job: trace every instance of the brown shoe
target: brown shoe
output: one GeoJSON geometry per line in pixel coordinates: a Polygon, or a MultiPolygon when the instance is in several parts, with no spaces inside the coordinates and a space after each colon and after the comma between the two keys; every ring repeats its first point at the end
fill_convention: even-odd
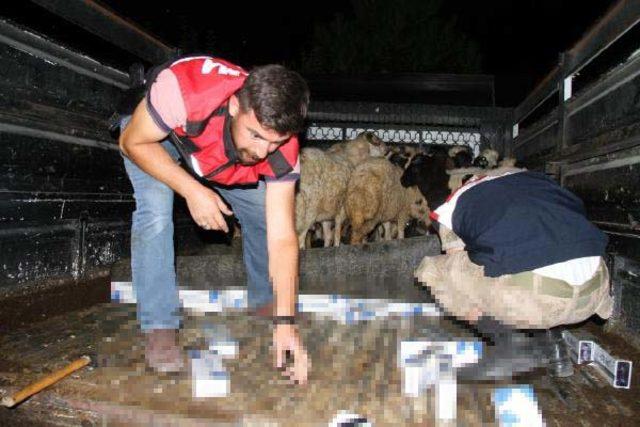
{"type": "Polygon", "coordinates": [[[182,370],[184,366],[183,356],[177,344],[176,330],[172,329],[154,329],[145,332],[145,359],[148,366],[155,371],[163,373],[178,372],[182,370]]]}

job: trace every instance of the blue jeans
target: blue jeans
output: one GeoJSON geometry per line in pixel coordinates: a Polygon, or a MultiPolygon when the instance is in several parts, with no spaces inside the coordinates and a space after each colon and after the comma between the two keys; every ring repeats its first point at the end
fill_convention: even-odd
{"type": "MultiPolygon", "coordinates": [[[[174,193],[171,188],[147,174],[125,156],[124,161],[126,171],[133,186],[136,209],[133,214],[131,237],[131,265],[133,286],[136,293],[138,318],[142,330],[159,329],[177,329],[180,324],[179,303],[174,260],[174,242],[173,209],[174,193]]],[[[230,206],[242,226],[243,250],[243,257],[248,279],[247,290],[249,307],[254,308],[272,301],[273,293],[269,278],[265,212],[265,184],[262,180],[256,187],[228,187],[216,189],[230,206]]],[[[160,143],[176,162],[179,156],[174,146],[167,140],[160,143]]],[[[121,121],[122,128],[128,123],[128,117],[121,121]]]]}

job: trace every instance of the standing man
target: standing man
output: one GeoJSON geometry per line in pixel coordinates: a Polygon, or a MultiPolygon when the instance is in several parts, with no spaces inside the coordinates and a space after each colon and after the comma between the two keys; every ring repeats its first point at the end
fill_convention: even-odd
{"type": "Polygon", "coordinates": [[[136,204],[132,227],[132,275],[138,303],[138,317],[145,336],[145,355],[148,366],[159,371],[176,371],[182,369],[182,357],[176,342],[176,334],[180,321],[174,261],[172,212],[174,192],[184,197],[194,221],[204,229],[228,231],[224,215],[236,214],[243,230],[243,252],[248,279],[248,305],[251,310],[273,314],[276,363],[280,368],[287,350],[294,356],[294,366],[288,373],[293,381],[304,383],[307,377],[308,359],[295,324],[295,308],[298,274],[298,247],[294,224],[295,187],[300,171],[298,156],[299,144],[295,134],[302,129],[309,101],[309,89],[300,75],[279,65],[260,66],[249,74],[239,67],[221,59],[207,56],[192,56],[157,68],[149,79],[146,97],[139,103],[129,121],[125,120],[119,142],[128,175],[133,185],[136,204]],[[177,164],[180,156],[192,175],[177,164]]]}
{"type": "Polygon", "coordinates": [[[573,368],[558,327],[582,322],[595,314],[605,319],[612,314],[613,302],[609,292],[608,272],[604,259],[607,236],[587,220],[582,201],[544,175],[515,168],[500,168],[473,177],[430,215],[439,224],[445,255],[424,258],[416,272],[417,279],[427,286],[444,309],[450,314],[469,323],[492,345],[479,363],[457,371],[460,379],[481,380],[504,378],[545,365],[550,374],[563,377],[572,375],[573,368]]]}

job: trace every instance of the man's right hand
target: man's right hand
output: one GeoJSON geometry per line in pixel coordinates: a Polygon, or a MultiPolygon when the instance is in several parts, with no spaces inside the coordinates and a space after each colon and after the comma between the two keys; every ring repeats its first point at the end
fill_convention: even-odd
{"type": "Polygon", "coordinates": [[[228,232],[227,224],[222,214],[232,215],[231,211],[222,200],[218,194],[198,182],[176,163],[157,142],[166,138],[168,132],[160,129],[151,116],[143,99],[136,109],[128,125],[124,128],[119,140],[121,151],[143,170],[156,179],[164,183],[186,199],[188,207],[193,218],[198,225],[207,230],[221,230],[228,232]]]}
{"type": "Polygon", "coordinates": [[[200,185],[185,196],[188,207],[192,217],[199,226],[207,230],[221,230],[228,233],[228,226],[222,214],[231,215],[233,214],[219,195],[212,190],[202,185],[200,185]]]}

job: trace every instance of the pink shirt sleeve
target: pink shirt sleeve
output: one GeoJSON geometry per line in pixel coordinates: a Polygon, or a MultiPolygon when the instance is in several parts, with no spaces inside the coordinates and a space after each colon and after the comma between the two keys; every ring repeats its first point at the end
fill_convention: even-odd
{"type": "Polygon", "coordinates": [[[154,120],[159,127],[168,132],[178,127],[185,126],[187,119],[187,115],[185,105],[177,78],[173,72],[168,68],[159,73],[154,83],[152,84],[147,97],[147,103],[149,111],[154,120]]]}

